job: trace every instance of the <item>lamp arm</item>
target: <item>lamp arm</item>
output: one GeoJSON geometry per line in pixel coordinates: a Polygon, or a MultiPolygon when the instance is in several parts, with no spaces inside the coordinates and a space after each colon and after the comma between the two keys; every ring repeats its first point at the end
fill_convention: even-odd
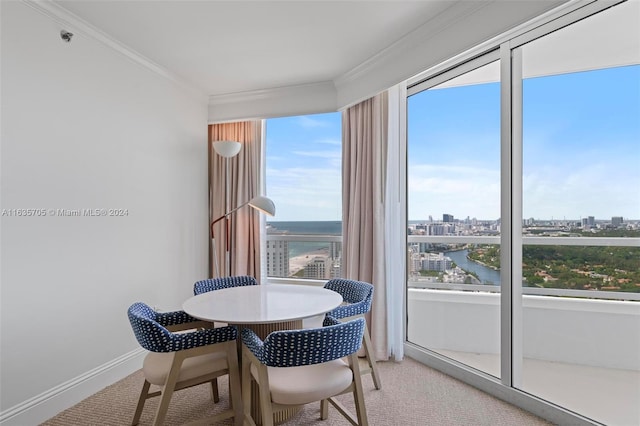
{"type": "Polygon", "coordinates": [[[211,239],[214,235],[213,230],[213,226],[218,222],[227,217],[236,211],[245,206],[250,202],[246,202],[231,210],[230,211],[211,222],[210,229],[211,239]]]}

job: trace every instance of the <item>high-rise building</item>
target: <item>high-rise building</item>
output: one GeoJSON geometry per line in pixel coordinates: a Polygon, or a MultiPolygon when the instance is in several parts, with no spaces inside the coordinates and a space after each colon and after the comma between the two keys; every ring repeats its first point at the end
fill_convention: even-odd
{"type": "Polygon", "coordinates": [[[341,262],[338,258],[338,260],[333,260],[331,263],[330,274],[330,278],[340,278],[342,277],[341,268],[341,262]]]}
{"type": "Polygon", "coordinates": [[[427,235],[444,235],[445,233],[445,229],[444,225],[440,224],[431,224],[433,225],[428,225],[427,231],[427,235]]]}
{"type": "Polygon", "coordinates": [[[274,241],[266,240],[266,252],[267,276],[278,277],[289,277],[289,250],[288,241],[275,240],[274,241]]]}
{"type": "Polygon", "coordinates": [[[454,221],[454,216],[449,214],[443,214],[443,222],[448,223],[450,223],[454,221]]]}
{"type": "Polygon", "coordinates": [[[435,223],[426,225],[425,235],[454,235],[456,228],[455,224],[451,223],[435,223]]]}
{"type": "Polygon", "coordinates": [[[331,261],[326,257],[322,256],[318,256],[313,259],[305,266],[304,271],[304,278],[317,279],[330,279],[331,271],[331,261]]]}
{"type": "Polygon", "coordinates": [[[612,217],[611,222],[613,227],[617,227],[621,226],[624,222],[623,217],[612,217]]]}
{"type": "Polygon", "coordinates": [[[337,260],[341,258],[342,247],[342,243],[340,242],[331,242],[330,244],[329,251],[329,255],[330,259],[337,260]]]}
{"type": "Polygon", "coordinates": [[[595,217],[593,216],[589,216],[586,218],[582,218],[582,228],[585,229],[590,229],[595,227],[595,217]]]}
{"type": "Polygon", "coordinates": [[[453,265],[452,259],[446,256],[442,253],[428,253],[421,259],[421,269],[424,270],[440,271],[443,272],[447,269],[451,269],[453,265]]]}

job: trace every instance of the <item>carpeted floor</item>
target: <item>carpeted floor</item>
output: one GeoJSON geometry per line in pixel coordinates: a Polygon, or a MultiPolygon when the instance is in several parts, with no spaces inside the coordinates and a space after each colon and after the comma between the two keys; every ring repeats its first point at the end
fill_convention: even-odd
{"type": "MultiPolygon", "coordinates": [[[[518,426],[539,425],[550,426],[548,422],[406,357],[401,363],[385,362],[379,363],[382,380],[382,390],[375,390],[370,376],[364,376],[363,381],[368,418],[371,426],[451,425],[488,426],[518,426]]],[[[41,426],[64,426],[85,425],[89,426],[130,425],[143,380],[142,373],[138,371],[82,401],[45,422],[41,426]]],[[[214,413],[228,406],[226,377],[219,381],[221,401],[214,406],[210,397],[209,389],[204,385],[174,393],[165,425],[180,425],[214,413]]],[[[319,420],[319,403],[308,405],[284,425],[291,426],[298,425],[339,426],[350,424],[331,406],[327,421],[319,420]]],[[[140,422],[141,426],[152,424],[158,397],[147,402],[140,422]]],[[[353,411],[352,399],[347,393],[339,398],[353,411]]],[[[228,420],[224,425],[233,425],[228,420]]]]}

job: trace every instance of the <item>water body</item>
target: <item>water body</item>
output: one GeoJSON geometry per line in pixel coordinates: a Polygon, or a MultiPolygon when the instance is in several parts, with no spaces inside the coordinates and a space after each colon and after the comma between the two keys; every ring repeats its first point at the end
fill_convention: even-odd
{"type": "Polygon", "coordinates": [[[342,221],[267,221],[267,225],[273,228],[274,231],[288,231],[289,234],[296,235],[309,235],[313,234],[330,235],[341,235],[342,231],[342,221]]]}
{"type": "Polygon", "coordinates": [[[500,285],[500,272],[472,261],[467,258],[468,250],[460,250],[447,252],[444,255],[449,257],[461,268],[465,270],[476,274],[483,284],[487,284],[500,285]]]}
{"type": "MultiPolygon", "coordinates": [[[[281,232],[287,232],[292,235],[341,235],[342,231],[342,221],[267,221],[267,225],[269,225],[274,233],[281,232]]],[[[331,243],[325,242],[319,242],[307,241],[305,242],[289,242],[289,256],[294,257],[303,254],[313,252],[320,249],[329,249],[331,243]]]]}

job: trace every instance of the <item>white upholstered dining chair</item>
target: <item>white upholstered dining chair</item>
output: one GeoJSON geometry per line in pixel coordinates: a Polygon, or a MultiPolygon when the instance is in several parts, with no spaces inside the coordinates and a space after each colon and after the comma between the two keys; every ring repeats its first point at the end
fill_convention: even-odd
{"type": "Polygon", "coordinates": [[[145,379],[131,425],[138,425],[146,400],[156,396],[161,397],[153,422],[154,426],[163,425],[172,395],[175,391],[210,382],[214,403],[219,401],[216,378],[223,375],[229,375],[230,408],[206,420],[219,421],[233,417],[236,425],[242,425],[243,419],[237,351],[237,328],[230,326],[211,329],[212,324],[197,320],[182,311],[159,313],[144,303],[138,302],[131,305],[128,310],[128,316],[135,336],[141,346],[149,351],[144,360],[142,369],[145,379]],[[151,385],[160,386],[160,391],[150,392],[151,385]]]}
{"type": "Polygon", "coordinates": [[[270,426],[274,425],[274,414],[317,401],[321,402],[320,419],[327,419],[329,404],[333,405],[351,424],[358,426],[367,426],[368,422],[358,361],[356,353],[362,344],[364,328],[364,317],[343,323],[327,315],[323,327],[309,329],[273,331],[263,341],[251,330],[246,328],[242,330],[242,388],[245,419],[245,424],[256,425],[256,420],[252,416],[251,404],[259,404],[261,425],[270,426]],[[333,397],[347,393],[353,394],[356,410],[356,417],[333,397]],[[252,401],[251,387],[253,381],[258,387],[258,401],[252,401]]]}

